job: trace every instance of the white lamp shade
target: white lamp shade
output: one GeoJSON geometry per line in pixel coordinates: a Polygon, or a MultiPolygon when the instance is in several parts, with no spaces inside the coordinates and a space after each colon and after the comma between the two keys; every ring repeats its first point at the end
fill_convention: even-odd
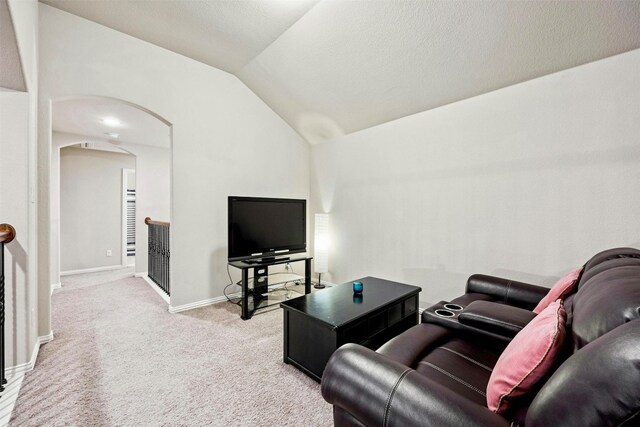
{"type": "Polygon", "coordinates": [[[323,213],[319,213],[315,215],[314,242],[314,269],[316,273],[328,273],[329,240],[329,214],[323,213]]]}

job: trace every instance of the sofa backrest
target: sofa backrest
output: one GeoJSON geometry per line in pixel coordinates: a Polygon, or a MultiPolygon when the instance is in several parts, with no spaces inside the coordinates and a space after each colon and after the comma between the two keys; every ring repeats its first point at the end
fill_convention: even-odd
{"type": "Polygon", "coordinates": [[[577,291],[564,302],[569,317],[567,335],[567,358],[558,367],[533,400],[526,414],[526,426],[559,425],[599,426],[614,425],[640,425],[640,251],[630,248],[621,248],[601,252],[588,261],[579,280],[577,291]]]}
{"type": "Polygon", "coordinates": [[[573,353],[604,334],[625,323],[640,317],[640,250],[629,248],[618,248],[601,252],[593,257],[586,263],[578,283],[577,291],[565,301],[565,305],[568,315],[568,336],[573,353]]]}
{"type": "Polygon", "coordinates": [[[636,319],[619,327],[588,344],[567,359],[554,373],[538,393],[527,410],[525,427],[572,426],[590,427],[613,426],[628,427],[640,425],[640,320],[636,319]]]}

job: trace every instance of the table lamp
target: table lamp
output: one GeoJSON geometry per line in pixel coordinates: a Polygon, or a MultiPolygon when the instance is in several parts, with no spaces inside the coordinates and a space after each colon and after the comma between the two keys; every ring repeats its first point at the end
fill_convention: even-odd
{"type": "Polygon", "coordinates": [[[314,266],[315,272],[319,275],[318,282],[314,287],[317,289],[322,289],[326,286],[321,284],[321,274],[328,272],[329,237],[329,214],[325,213],[317,213],[315,216],[314,239],[314,266]]]}

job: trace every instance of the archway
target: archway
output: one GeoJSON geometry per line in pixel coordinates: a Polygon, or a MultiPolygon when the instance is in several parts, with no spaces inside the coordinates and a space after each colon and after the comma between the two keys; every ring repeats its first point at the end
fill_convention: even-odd
{"type": "MultiPolygon", "coordinates": [[[[136,231],[135,252],[138,258],[135,264],[135,274],[145,277],[147,268],[147,232],[143,217],[150,216],[154,219],[171,222],[171,162],[172,130],[171,125],[167,120],[143,107],[124,100],[106,97],[88,96],[71,96],[54,99],[51,104],[51,164],[49,185],[50,195],[50,282],[54,288],[60,283],[61,263],[60,190],[60,150],[78,144],[87,149],[125,152],[135,156],[135,165],[137,186],[136,203],[135,227],[136,231]]],[[[112,250],[118,254],[108,265],[84,268],[78,270],[97,270],[101,268],[120,267],[125,263],[125,236],[121,234],[123,239],[118,249],[102,248],[107,257],[112,257],[112,250]]],[[[168,302],[167,294],[164,300],[168,302]]]]}

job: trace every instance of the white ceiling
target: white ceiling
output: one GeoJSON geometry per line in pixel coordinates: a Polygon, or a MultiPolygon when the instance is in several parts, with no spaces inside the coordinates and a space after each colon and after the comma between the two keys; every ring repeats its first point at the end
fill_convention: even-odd
{"type": "Polygon", "coordinates": [[[319,0],[83,0],[41,0],[42,2],[101,24],[234,74],[276,39],[312,7],[319,0]]]}
{"type": "Polygon", "coordinates": [[[101,140],[108,140],[116,144],[124,142],[166,148],[170,148],[170,127],[164,122],[145,111],[121,101],[104,98],[78,98],[69,100],[63,100],[54,102],[52,110],[52,130],[85,136],[101,140]],[[120,122],[120,126],[109,126],[102,122],[106,118],[117,118],[120,122]],[[106,133],[115,133],[120,134],[118,138],[109,137],[106,133]]]}
{"type": "Polygon", "coordinates": [[[315,0],[122,1],[104,0],[83,1],[41,0],[46,3],[214,66],[234,73],[303,136],[312,143],[365,128],[640,47],[640,1],[546,1],[468,0],[452,1],[430,0],[315,0]]]}
{"type": "Polygon", "coordinates": [[[7,1],[5,0],[0,0],[0,90],[23,91],[27,90],[26,86],[16,38],[14,28],[7,1]]]}

